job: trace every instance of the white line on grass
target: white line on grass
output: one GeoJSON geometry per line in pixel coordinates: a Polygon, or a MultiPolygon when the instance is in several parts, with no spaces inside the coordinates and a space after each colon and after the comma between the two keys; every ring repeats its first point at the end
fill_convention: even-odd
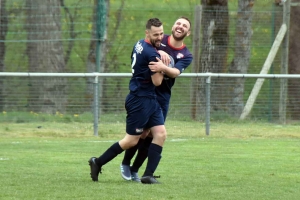
{"type": "Polygon", "coordinates": [[[172,139],[168,141],[175,142],[187,141],[189,139],[172,139]]]}
{"type": "MultiPolygon", "coordinates": [[[[83,141],[85,142],[100,143],[109,143],[116,142],[119,140],[98,140],[100,141],[96,140],[97,141],[92,140],[94,141],[83,141]]],[[[169,142],[182,142],[190,140],[190,139],[179,138],[177,139],[172,139],[166,140],[169,142]]],[[[55,141],[43,140],[38,142],[43,142],[52,143],[55,141]]],[[[24,142],[15,141],[11,143],[14,144],[20,144],[24,142]]],[[[28,141],[31,142],[33,141],[28,141]]],[[[56,140],[55,142],[57,142],[56,140]]]]}
{"type": "Polygon", "coordinates": [[[89,142],[102,143],[106,143],[111,142],[109,143],[114,142],[116,142],[116,140],[106,140],[102,141],[87,141],[89,142]]]}
{"type": "MultiPolygon", "coordinates": [[[[118,140],[105,140],[101,141],[87,141],[89,142],[102,143],[115,142],[118,140]]],[[[166,141],[173,142],[177,142],[186,141],[189,139],[171,139],[166,141]]]]}

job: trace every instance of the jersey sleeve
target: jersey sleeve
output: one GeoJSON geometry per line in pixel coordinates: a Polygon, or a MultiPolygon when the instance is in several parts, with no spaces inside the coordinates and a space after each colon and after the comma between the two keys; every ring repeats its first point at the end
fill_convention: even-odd
{"type": "MultiPolygon", "coordinates": [[[[161,59],[160,55],[156,49],[154,48],[150,50],[152,51],[151,52],[148,57],[149,61],[148,59],[148,64],[151,62],[157,62],[157,59],[155,58],[157,58],[161,59]]],[[[152,72],[150,69],[151,75],[152,75],[156,73],[157,72],[152,72]]]]}
{"type": "Polygon", "coordinates": [[[154,47],[150,47],[150,52],[148,58],[150,59],[147,61],[151,62],[152,61],[157,62],[156,57],[161,58],[159,53],[158,52],[154,47]]]}
{"type": "Polygon", "coordinates": [[[183,58],[178,60],[175,64],[175,68],[177,68],[180,72],[181,74],[191,63],[193,58],[191,54],[187,57],[185,57],[183,58]]]}

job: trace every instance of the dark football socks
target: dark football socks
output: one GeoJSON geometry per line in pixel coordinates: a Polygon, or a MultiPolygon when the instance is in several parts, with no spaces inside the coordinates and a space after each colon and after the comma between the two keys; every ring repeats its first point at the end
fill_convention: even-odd
{"type": "Polygon", "coordinates": [[[153,176],[154,173],[160,161],[161,157],[162,147],[156,144],[151,143],[150,147],[149,145],[148,156],[148,160],[146,168],[143,176],[153,176]]]}
{"type": "Polygon", "coordinates": [[[131,171],[136,172],[138,172],[139,169],[142,165],[148,156],[148,150],[151,143],[153,139],[152,137],[146,137],[144,141],[145,142],[141,144],[138,150],[137,156],[136,157],[134,161],[132,166],[131,167],[131,171]]]}
{"type": "Polygon", "coordinates": [[[125,153],[122,163],[124,165],[130,165],[131,160],[134,156],[139,147],[143,144],[144,141],[145,140],[140,138],[137,144],[131,148],[126,150],[125,153]]]}
{"type": "Polygon", "coordinates": [[[104,152],[100,157],[95,159],[95,161],[98,166],[102,166],[104,165],[113,159],[119,154],[123,152],[124,150],[120,147],[119,142],[117,142],[115,143],[104,152]]]}

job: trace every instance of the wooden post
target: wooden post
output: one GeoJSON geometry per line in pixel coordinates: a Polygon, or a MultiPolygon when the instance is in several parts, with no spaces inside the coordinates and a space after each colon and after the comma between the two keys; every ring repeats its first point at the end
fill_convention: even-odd
{"type": "MultiPolygon", "coordinates": [[[[281,43],[283,40],[285,33],[286,35],[287,30],[287,26],[284,24],[283,23],[277,35],[273,44],[266,60],[260,73],[261,74],[267,74],[273,62],[281,43]]],[[[245,106],[241,115],[240,118],[242,120],[246,118],[250,112],[257,97],[263,83],[265,79],[261,78],[258,78],[253,88],[245,106]]]]}
{"type": "MultiPolygon", "coordinates": [[[[281,74],[288,74],[289,48],[289,38],[290,18],[290,0],[287,0],[283,5],[283,24],[286,24],[287,28],[287,32],[284,38],[282,46],[282,57],[281,62],[282,60],[281,67],[281,74]]],[[[281,79],[280,82],[280,91],[279,116],[279,120],[281,124],[286,124],[286,114],[287,94],[287,85],[288,79],[281,79]]]]}
{"type": "MultiPolygon", "coordinates": [[[[200,68],[200,42],[201,36],[200,38],[201,27],[202,11],[202,7],[201,5],[197,5],[195,8],[194,21],[194,27],[190,27],[193,29],[193,54],[192,69],[192,73],[198,73],[200,68]]],[[[191,103],[192,107],[191,110],[191,115],[192,119],[196,120],[197,110],[197,103],[196,98],[197,100],[197,93],[200,91],[196,88],[198,88],[197,78],[193,78],[192,80],[191,89],[191,103]]]]}

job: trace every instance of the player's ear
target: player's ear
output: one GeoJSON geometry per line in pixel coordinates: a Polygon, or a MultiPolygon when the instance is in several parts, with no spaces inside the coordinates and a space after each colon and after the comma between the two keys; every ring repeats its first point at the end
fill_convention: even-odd
{"type": "Polygon", "coordinates": [[[187,34],[188,37],[191,33],[191,31],[188,31],[187,34]]]}
{"type": "Polygon", "coordinates": [[[149,30],[146,29],[145,32],[146,37],[149,38],[149,30]]]}

